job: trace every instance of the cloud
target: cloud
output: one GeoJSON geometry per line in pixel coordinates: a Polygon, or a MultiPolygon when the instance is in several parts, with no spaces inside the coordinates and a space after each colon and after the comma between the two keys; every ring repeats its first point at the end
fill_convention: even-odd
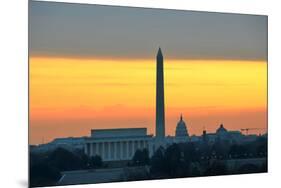
{"type": "Polygon", "coordinates": [[[30,55],[36,55],[82,57],[101,57],[141,59],[143,58],[150,59],[155,58],[155,53],[160,45],[163,50],[165,58],[176,59],[233,59],[256,60],[267,60],[267,17],[265,16],[234,14],[228,14],[201,12],[134,8],[90,5],[74,4],[66,4],[51,2],[36,2],[32,1],[30,4],[30,55]]]}

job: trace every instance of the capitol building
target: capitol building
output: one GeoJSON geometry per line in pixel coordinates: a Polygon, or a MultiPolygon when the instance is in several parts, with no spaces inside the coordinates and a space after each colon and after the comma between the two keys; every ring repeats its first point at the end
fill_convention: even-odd
{"type": "Polygon", "coordinates": [[[165,120],[164,85],[163,60],[163,56],[160,47],[156,57],[156,76],[157,74],[156,83],[156,115],[155,136],[147,134],[147,128],[129,128],[107,129],[95,129],[91,130],[91,136],[85,138],[84,149],[85,154],[89,156],[93,156],[98,155],[105,161],[131,160],[137,150],[147,149],[149,153],[149,156],[152,156],[155,151],[161,146],[165,148],[168,145],[172,143],[184,142],[189,141],[189,137],[186,125],[181,115],[175,131],[175,137],[165,137],[165,120]]]}

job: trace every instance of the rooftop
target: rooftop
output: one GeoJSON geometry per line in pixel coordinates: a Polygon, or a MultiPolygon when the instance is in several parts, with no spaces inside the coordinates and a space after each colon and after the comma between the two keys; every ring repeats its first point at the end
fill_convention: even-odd
{"type": "Polygon", "coordinates": [[[147,128],[119,128],[115,129],[92,129],[91,132],[91,137],[98,138],[104,138],[121,137],[132,137],[147,136],[147,128]]]}

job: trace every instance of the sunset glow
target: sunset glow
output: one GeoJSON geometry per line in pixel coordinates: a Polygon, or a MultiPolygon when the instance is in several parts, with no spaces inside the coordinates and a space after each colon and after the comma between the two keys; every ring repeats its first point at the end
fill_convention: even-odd
{"type": "MultiPolygon", "coordinates": [[[[118,59],[54,57],[32,56],[30,60],[30,142],[38,144],[43,141],[49,141],[56,137],[81,136],[88,135],[91,128],[143,127],[147,127],[149,132],[153,135],[155,124],[156,66],[154,56],[149,59],[118,59]]],[[[221,60],[188,60],[165,59],[164,71],[165,79],[166,131],[168,135],[173,135],[180,114],[182,113],[187,124],[190,134],[201,134],[203,127],[212,132],[217,128],[219,123],[224,123],[227,129],[239,129],[247,127],[253,127],[266,128],[267,102],[267,63],[263,61],[221,60]]],[[[265,132],[264,130],[253,133],[265,132]]]]}

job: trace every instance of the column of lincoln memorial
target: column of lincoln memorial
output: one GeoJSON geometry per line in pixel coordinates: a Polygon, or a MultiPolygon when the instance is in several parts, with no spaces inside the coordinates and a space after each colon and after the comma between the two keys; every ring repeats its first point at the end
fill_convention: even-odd
{"type": "Polygon", "coordinates": [[[146,135],[146,128],[129,128],[127,129],[108,129],[92,130],[91,137],[86,138],[85,151],[86,155],[92,156],[99,155],[103,161],[126,160],[131,160],[138,149],[145,149],[143,148],[149,149],[149,143],[153,135],[146,135]]]}
{"type": "Polygon", "coordinates": [[[153,135],[146,135],[146,128],[135,128],[133,129],[127,129],[95,130],[92,131],[92,136],[86,139],[85,152],[87,155],[92,156],[99,155],[103,161],[124,160],[128,160],[132,159],[136,151],[136,150],[145,148],[149,149],[149,142],[153,135]],[[130,136],[128,138],[128,132],[130,132],[130,136]],[[133,133],[136,136],[131,137],[133,133]]]}

